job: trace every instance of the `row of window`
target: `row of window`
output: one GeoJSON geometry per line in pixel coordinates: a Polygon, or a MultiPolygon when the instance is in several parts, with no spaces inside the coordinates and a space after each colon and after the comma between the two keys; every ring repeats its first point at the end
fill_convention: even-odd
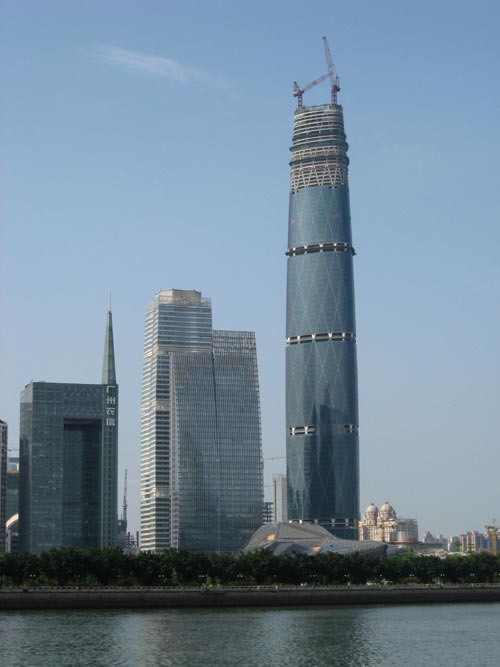
{"type": "MultiPolygon", "coordinates": [[[[289,435],[293,436],[298,435],[312,435],[316,433],[316,427],[312,425],[307,426],[293,426],[289,427],[289,435]]],[[[354,424],[344,424],[344,430],[348,433],[354,433],[358,434],[359,430],[359,426],[354,424]]]]}
{"type": "Polygon", "coordinates": [[[303,334],[295,336],[291,336],[287,337],[287,345],[292,345],[306,343],[328,341],[335,341],[346,342],[344,341],[356,342],[356,337],[354,333],[350,332],[322,332],[324,333],[303,334]]]}
{"type": "Polygon", "coordinates": [[[290,248],[285,254],[290,257],[321,252],[346,252],[355,255],[356,253],[352,245],[346,242],[326,242],[322,243],[309,244],[290,248]]]}

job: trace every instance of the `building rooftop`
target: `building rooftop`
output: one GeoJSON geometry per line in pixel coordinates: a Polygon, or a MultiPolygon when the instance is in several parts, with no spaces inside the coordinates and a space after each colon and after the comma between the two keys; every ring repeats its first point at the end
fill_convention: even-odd
{"type": "Polygon", "coordinates": [[[351,540],[341,539],[334,536],[327,530],[321,526],[311,523],[304,523],[291,522],[287,523],[273,523],[265,525],[258,529],[244,548],[242,552],[249,552],[261,549],[268,549],[276,555],[285,555],[290,556],[296,553],[306,553],[310,555],[331,552],[347,555],[357,553],[363,553],[383,556],[386,551],[386,545],[380,542],[351,540]]]}

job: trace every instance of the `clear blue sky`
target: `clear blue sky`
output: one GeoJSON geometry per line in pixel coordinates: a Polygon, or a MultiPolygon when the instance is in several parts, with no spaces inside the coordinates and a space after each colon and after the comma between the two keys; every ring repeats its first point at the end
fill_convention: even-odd
{"type": "MultiPolygon", "coordinates": [[[[307,83],[325,71],[321,37],[326,33],[340,78],[351,162],[350,177],[355,264],[360,400],[361,503],[390,501],[400,514],[419,518],[420,529],[449,534],[480,528],[500,513],[499,306],[500,138],[499,125],[500,5],[495,1],[275,1],[239,1],[4,0],[0,3],[1,167],[1,352],[0,417],[10,424],[10,447],[18,447],[19,393],[29,380],[96,382],[100,380],[107,294],[111,288],[121,406],[120,439],[120,481],[128,467],[131,528],[138,529],[140,389],[145,305],[160,288],[195,288],[212,297],[215,327],[256,330],[259,355],[264,453],[267,457],[284,455],[284,334],[289,152],[294,105],[291,82],[307,83]]],[[[305,95],[306,105],[328,102],[327,83],[305,95]]],[[[284,471],[284,460],[266,463],[265,478],[269,484],[273,471],[284,471]]]]}

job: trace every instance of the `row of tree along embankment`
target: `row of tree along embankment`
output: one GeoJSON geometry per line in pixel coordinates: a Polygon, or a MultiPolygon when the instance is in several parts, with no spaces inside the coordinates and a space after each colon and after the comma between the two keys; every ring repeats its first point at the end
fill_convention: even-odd
{"type": "Polygon", "coordinates": [[[272,586],[255,587],[173,588],[135,588],[67,589],[47,588],[0,589],[0,610],[92,609],[191,608],[216,607],[312,606],[319,605],[324,606],[390,604],[492,602],[500,602],[500,585],[474,585],[454,586],[428,585],[415,587],[373,586],[319,587],[313,586],[286,587],[272,586]]]}
{"type": "Polygon", "coordinates": [[[168,587],[236,587],[272,585],[285,587],[305,585],[315,587],[376,584],[388,584],[393,586],[425,584],[454,585],[500,584],[500,556],[489,553],[475,553],[467,555],[450,555],[445,558],[417,555],[411,552],[400,553],[383,558],[356,554],[319,553],[313,556],[298,553],[292,557],[275,555],[264,549],[237,555],[193,552],[173,549],[160,553],[144,552],[134,555],[124,553],[119,549],[96,549],[80,550],[69,548],[58,548],[39,553],[0,554],[0,586],[20,588],[52,587],[103,588],[107,587],[134,588],[155,586],[168,587]]]}

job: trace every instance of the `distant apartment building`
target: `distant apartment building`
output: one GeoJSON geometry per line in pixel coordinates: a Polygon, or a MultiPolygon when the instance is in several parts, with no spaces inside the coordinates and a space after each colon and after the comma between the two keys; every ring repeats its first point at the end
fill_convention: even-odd
{"type": "Polygon", "coordinates": [[[283,523],[288,521],[287,492],[287,477],[283,474],[273,474],[273,481],[274,503],[274,522],[283,523]]]}
{"type": "Polygon", "coordinates": [[[7,449],[8,441],[8,427],[6,422],[0,420],[0,553],[5,550],[6,528],[6,509],[7,487],[7,463],[8,453],[7,449]]]}
{"type": "Polygon", "coordinates": [[[67,546],[80,548],[116,546],[117,518],[118,388],[116,380],[111,312],[108,310],[102,380],[102,384],[81,384],[32,382],[26,386],[21,395],[20,426],[19,541],[20,550],[38,553],[54,547],[67,546]]]}
{"type": "Polygon", "coordinates": [[[386,501],[379,509],[372,503],[367,507],[359,524],[359,540],[363,541],[367,540],[380,541],[392,544],[410,544],[418,542],[418,524],[416,519],[410,519],[397,516],[396,512],[392,506],[386,501]]]}
{"type": "Polygon", "coordinates": [[[155,551],[181,547],[203,551],[236,552],[262,523],[263,489],[259,389],[255,335],[251,331],[213,331],[211,301],[196,290],[169,289],[160,291],[147,307],[146,318],[141,412],[141,549],[155,551]]]}
{"type": "Polygon", "coordinates": [[[487,539],[484,534],[477,531],[469,531],[459,535],[460,552],[465,553],[473,553],[487,550],[487,539]]]}
{"type": "Polygon", "coordinates": [[[422,539],[422,544],[439,549],[448,550],[448,538],[447,538],[441,534],[435,536],[429,531],[424,531],[422,539]]]}

